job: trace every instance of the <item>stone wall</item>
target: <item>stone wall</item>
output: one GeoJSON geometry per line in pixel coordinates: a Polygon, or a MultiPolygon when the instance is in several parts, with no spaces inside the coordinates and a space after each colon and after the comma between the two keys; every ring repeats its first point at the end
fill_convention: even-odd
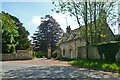
{"type": "MultiPolygon", "coordinates": [[[[93,59],[100,59],[100,55],[99,55],[97,47],[95,47],[89,46],[88,49],[88,58],[93,59]]],[[[86,58],[86,47],[80,47],[79,50],[78,54],[78,58],[86,58]]],[[[119,47],[119,51],[116,56],[116,61],[120,61],[120,49],[119,47]]],[[[105,59],[105,56],[103,54],[103,59],[105,59]]]]}
{"type": "MultiPolygon", "coordinates": [[[[60,44],[60,47],[61,48],[57,49],[57,56],[60,57],[75,58],[86,58],[86,46],[85,48],[86,42],[85,43],[84,39],[75,39],[73,40],[64,42],[60,44]]],[[[99,55],[97,47],[95,47],[89,46],[88,49],[88,57],[91,59],[100,59],[100,55],[99,55]]],[[[116,60],[119,61],[120,61],[120,48],[119,51],[116,56],[116,60]]],[[[102,55],[103,59],[105,59],[105,55],[104,54],[102,55]]]]}
{"type": "MultiPolygon", "coordinates": [[[[100,59],[100,56],[98,52],[97,47],[93,47],[89,46],[88,49],[88,58],[93,59],[100,59]]],[[[85,47],[80,47],[79,50],[78,54],[78,58],[86,58],[86,47],[84,46],[85,47]]]]}
{"type": "Polygon", "coordinates": [[[17,53],[13,54],[14,53],[6,53],[0,54],[1,57],[2,55],[2,59],[3,61],[6,60],[19,60],[32,59],[32,50],[17,50],[17,53]]]}
{"type": "Polygon", "coordinates": [[[119,50],[116,56],[116,61],[119,61],[120,63],[120,42],[119,45],[119,50]]]}

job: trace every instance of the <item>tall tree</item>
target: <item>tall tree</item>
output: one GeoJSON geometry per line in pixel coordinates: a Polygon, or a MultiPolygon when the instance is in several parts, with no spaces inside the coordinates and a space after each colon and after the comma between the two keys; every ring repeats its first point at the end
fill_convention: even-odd
{"type": "Polygon", "coordinates": [[[55,18],[54,20],[52,16],[48,15],[44,16],[46,17],[42,17],[42,19],[41,23],[38,27],[38,32],[37,30],[33,37],[34,48],[38,51],[39,50],[43,50],[41,51],[47,52],[48,44],[51,44],[52,50],[53,52],[56,48],[56,44],[59,40],[63,32],[63,31],[58,23],[59,22],[56,22],[55,18]]]}
{"type": "Polygon", "coordinates": [[[19,42],[17,43],[19,43],[16,47],[17,50],[25,50],[29,48],[30,46],[30,41],[28,39],[29,32],[27,31],[23,25],[23,22],[22,24],[18,18],[11,15],[10,16],[15,22],[16,26],[18,26],[18,29],[19,37],[15,39],[19,42]]]}
{"type": "Polygon", "coordinates": [[[16,17],[4,12],[3,11],[0,15],[1,15],[0,23],[2,24],[2,52],[5,53],[7,52],[14,53],[17,51],[15,50],[25,50],[29,48],[30,47],[30,43],[27,37],[28,37],[29,33],[22,24],[17,17],[16,17]]]}
{"type": "MultiPolygon", "coordinates": [[[[115,18],[113,14],[111,13],[115,12],[114,9],[116,2],[98,2],[100,1],[96,2],[92,2],[92,0],[88,0],[91,1],[88,5],[87,3],[88,8],[87,6],[88,12],[87,11],[88,16],[87,14],[88,19],[87,23],[89,22],[92,24],[88,26],[88,32],[92,32],[91,33],[93,35],[90,35],[90,33],[88,33],[88,35],[89,35],[92,36],[90,41],[92,41],[89,43],[93,43],[93,37],[95,38],[96,37],[95,41],[94,42],[98,42],[98,37],[96,36],[102,37],[106,36],[102,34],[102,30],[104,26],[105,27],[106,26],[101,24],[105,23],[103,24],[107,24],[107,18],[108,18],[110,22],[111,17],[112,19],[115,18]],[[92,17],[90,20],[89,18],[89,14],[91,14],[90,17],[92,17]],[[100,21],[101,23],[97,22],[100,21]],[[100,25],[101,25],[100,27],[99,25],[100,25]],[[98,25],[99,27],[98,29],[98,25]],[[92,30],[91,28],[92,26],[92,30]],[[103,16],[105,17],[102,17],[103,16]],[[103,18],[105,19],[102,19],[103,18]]],[[[67,12],[71,14],[70,15],[75,17],[78,23],[80,28],[83,29],[80,27],[85,27],[80,25],[85,25],[85,21],[84,17],[85,18],[84,16],[86,15],[85,12],[85,2],[81,2],[74,0],[68,1],[66,2],[62,0],[56,0],[59,2],[54,1],[52,2],[55,7],[55,8],[51,10],[54,11],[54,10],[58,13],[60,12],[64,14],[65,13],[67,12]]],[[[79,31],[83,34],[80,34],[85,36],[84,29],[83,31],[81,30],[79,31]]]]}
{"type": "Polygon", "coordinates": [[[18,43],[19,42],[14,39],[17,38],[19,35],[18,30],[18,26],[16,26],[15,21],[11,19],[9,14],[7,13],[2,12],[0,15],[2,15],[1,19],[2,18],[1,20],[0,18],[0,23],[2,23],[2,52],[4,53],[11,52],[15,53],[16,52],[15,47],[16,47],[18,43]]]}
{"type": "Polygon", "coordinates": [[[96,0],[94,3],[94,19],[95,31],[96,29],[95,34],[95,44],[97,41],[97,32],[96,19],[96,0]]]}
{"type": "Polygon", "coordinates": [[[88,59],[88,33],[86,32],[88,32],[87,19],[87,0],[85,3],[85,31],[86,35],[85,33],[86,39],[86,56],[88,59]]]}
{"type": "MultiPolygon", "coordinates": [[[[113,8],[112,8],[114,5],[113,6],[114,2],[102,2],[105,4],[102,4],[99,2],[90,3],[89,1],[89,5],[87,1],[87,0],[85,2],[81,2],[73,0],[65,2],[66,1],[58,0],[58,1],[56,4],[54,1],[52,2],[55,6],[54,10],[53,8],[52,11],[55,10],[58,14],[58,12],[62,12],[63,13],[68,12],[75,17],[78,23],[80,30],[81,33],[84,32],[81,27],[85,27],[85,31],[86,32],[80,35],[84,35],[86,39],[86,54],[88,59],[88,35],[89,33],[91,37],[92,35],[91,39],[93,39],[93,36],[95,40],[94,42],[96,43],[98,42],[97,38],[98,40],[97,36],[100,35],[99,37],[101,37],[101,33],[102,32],[98,32],[98,29],[101,31],[102,29],[103,28],[97,28],[98,24],[97,20],[95,20],[100,18],[98,15],[100,14],[105,17],[102,19],[104,20],[100,19],[101,21],[101,22],[105,22],[105,24],[107,24],[106,19],[111,12],[112,9],[113,11],[113,8]],[[94,20],[92,22],[92,10],[93,12],[94,10],[93,15],[94,20]],[[87,16],[88,18],[90,13],[90,19],[87,18],[87,16]],[[88,26],[88,22],[90,22],[89,27],[88,26]],[[80,22],[82,22],[81,19],[83,20],[83,23],[80,22]],[[81,25],[85,25],[86,26],[81,26],[81,25]],[[91,7],[93,7],[93,10],[92,9],[91,7]],[[98,14],[95,13],[99,12],[98,13],[98,14]],[[99,8],[98,6],[99,4],[99,8]],[[93,27],[94,24],[94,28],[93,27]],[[93,29],[91,29],[92,27],[93,29]]],[[[90,40],[91,42],[89,43],[93,43],[93,41],[94,40],[90,40]]],[[[99,27],[103,27],[104,26],[105,28],[105,25],[103,25],[99,27]]],[[[102,23],[98,23],[100,24],[102,23]]]]}

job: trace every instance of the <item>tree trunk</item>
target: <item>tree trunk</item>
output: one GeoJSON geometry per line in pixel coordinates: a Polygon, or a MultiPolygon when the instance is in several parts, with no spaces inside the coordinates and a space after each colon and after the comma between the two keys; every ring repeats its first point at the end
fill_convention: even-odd
{"type": "Polygon", "coordinates": [[[88,37],[87,31],[88,33],[87,26],[87,2],[85,2],[85,24],[86,32],[85,30],[86,36],[86,54],[87,56],[86,56],[88,60],[88,37]]]}
{"type": "Polygon", "coordinates": [[[97,43],[97,33],[96,20],[96,0],[95,0],[94,5],[94,19],[95,31],[95,43],[97,43]]]}
{"type": "Polygon", "coordinates": [[[90,43],[93,44],[93,40],[92,29],[92,11],[90,10],[92,10],[90,2],[90,0],[89,0],[90,12],[90,43]]]}

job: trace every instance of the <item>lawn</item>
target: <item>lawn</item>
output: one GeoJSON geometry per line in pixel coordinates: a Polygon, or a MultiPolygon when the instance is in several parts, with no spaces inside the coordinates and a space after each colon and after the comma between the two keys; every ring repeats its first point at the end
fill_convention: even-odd
{"type": "Polygon", "coordinates": [[[116,62],[112,62],[103,60],[99,60],[87,59],[78,59],[71,61],[68,63],[76,66],[91,68],[101,69],[114,71],[120,72],[120,63],[116,62]]]}

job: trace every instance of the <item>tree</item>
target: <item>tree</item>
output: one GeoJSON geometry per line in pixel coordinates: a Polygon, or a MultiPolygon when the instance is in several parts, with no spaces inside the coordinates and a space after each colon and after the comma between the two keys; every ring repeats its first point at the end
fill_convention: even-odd
{"type": "Polygon", "coordinates": [[[35,32],[33,38],[34,48],[37,52],[38,51],[40,50],[44,52],[47,52],[48,44],[51,44],[52,49],[52,53],[56,48],[56,44],[59,40],[63,32],[63,31],[58,23],[59,22],[56,22],[55,18],[54,20],[52,16],[48,15],[45,15],[47,16],[40,18],[42,19],[41,23],[38,27],[38,31],[36,31],[36,34],[35,32]]]}
{"type": "Polygon", "coordinates": [[[85,2],[85,27],[86,31],[85,29],[86,33],[85,31],[86,35],[86,49],[87,59],[88,57],[88,35],[87,30],[88,32],[87,23],[87,2],[85,2]]]}
{"type": "Polygon", "coordinates": [[[25,50],[29,48],[30,46],[30,41],[28,39],[29,32],[24,28],[26,27],[23,27],[23,25],[18,18],[11,15],[9,16],[15,21],[16,25],[17,27],[18,25],[18,30],[19,36],[20,37],[16,38],[16,42],[17,40],[19,44],[16,46],[17,51],[18,50],[25,50]]]}
{"type": "Polygon", "coordinates": [[[0,15],[2,15],[1,19],[2,18],[1,20],[0,18],[0,23],[2,23],[2,51],[3,53],[10,52],[11,52],[15,53],[16,50],[15,49],[16,45],[17,47],[18,41],[15,41],[15,37],[16,39],[19,35],[18,30],[18,26],[16,26],[15,21],[11,19],[9,14],[7,13],[2,12],[0,15]]]}
{"type": "Polygon", "coordinates": [[[19,19],[7,13],[3,12],[1,13],[2,17],[1,18],[3,19],[0,19],[0,23],[2,23],[2,52],[5,53],[9,52],[10,53],[15,53],[17,49],[18,50],[25,50],[29,48],[30,47],[30,43],[27,37],[28,37],[29,33],[22,25],[22,24],[19,20],[19,19]]]}
{"type": "MultiPolygon", "coordinates": [[[[91,0],[89,0],[89,4],[87,1],[87,12],[88,10],[87,15],[88,19],[87,23],[91,23],[92,24],[88,26],[88,32],[91,32],[89,33],[88,34],[89,37],[90,35],[91,39],[90,41],[89,39],[90,43],[96,42],[95,43],[99,42],[100,38],[99,40],[97,36],[99,36],[99,38],[106,36],[107,35],[103,35],[102,32],[103,28],[105,27],[107,23],[107,19],[109,20],[108,22],[115,18],[115,17],[116,16],[111,13],[115,12],[114,9],[116,6],[116,2],[98,2],[100,1],[96,2],[92,2],[91,0]],[[93,38],[94,36],[95,40],[94,42],[93,38]]],[[[84,0],[83,2],[81,2],[74,0],[68,1],[66,2],[62,0],[58,0],[58,3],[57,1],[53,1],[52,3],[55,7],[55,8],[51,10],[54,11],[54,10],[58,13],[60,12],[64,14],[67,12],[68,13],[70,13],[70,15],[75,17],[80,28],[84,26],[81,25],[85,25],[85,17],[86,19],[85,14],[86,16],[85,11],[85,4],[84,0]]],[[[85,35],[84,30],[81,29],[80,31],[83,36],[85,35]]]]}
{"type": "Polygon", "coordinates": [[[90,43],[93,43],[93,36],[95,40],[94,42],[97,43],[98,41],[97,35],[98,36],[100,37],[98,38],[103,37],[102,35],[101,37],[103,26],[104,28],[107,23],[107,21],[106,21],[108,17],[111,13],[111,10],[112,12],[114,6],[114,2],[102,2],[102,5],[101,2],[90,2],[90,0],[89,0],[89,4],[87,1],[87,0],[82,2],[76,1],[75,3],[75,0],[67,1],[67,2],[60,0],[58,0],[58,1],[56,4],[54,0],[52,3],[55,7],[55,8],[51,10],[53,11],[54,9],[57,13],[62,12],[63,14],[67,12],[69,12],[71,16],[73,15],[76,19],[80,29],[80,34],[83,35],[85,35],[86,39],[86,49],[87,59],[88,57],[88,35],[92,36],[91,37],[90,43]],[[84,32],[84,30],[81,28],[84,27],[84,26],[80,26],[82,25],[86,25],[85,26],[85,33],[84,32]],[[97,24],[99,23],[95,21],[99,21],[102,23],[97,24]],[[89,27],[88,25],[87,27],[88,23],[90,23],[89,27]],[[100,18],[101,15],[103,19],[100,18]],[[93,13],[93,17],[92,16],[92,11],[93,13]],[[90,17],[90,20],[89,18],[88,18],[86,17],[90,17]],[[91,19],[93,18],[94,18],[94,20],[91,19]],[[83,22],[81,20],[82,18],[83,22]],[[105,25],[103,23],[104,21],[105,25]],[[99,25],[99,28],[97,26],[99,25]],[[94,26],[93,24],[94,22],[94,26]],[[98,24],[102,24],[100,25],[98,24]],[[83,33],[85,34],[83,34],[81,34],[83,33]],[[89,15],[90,13],[90,16],[89,15]],[[99,20],[96,20],[97,19],[99,20]]]}

